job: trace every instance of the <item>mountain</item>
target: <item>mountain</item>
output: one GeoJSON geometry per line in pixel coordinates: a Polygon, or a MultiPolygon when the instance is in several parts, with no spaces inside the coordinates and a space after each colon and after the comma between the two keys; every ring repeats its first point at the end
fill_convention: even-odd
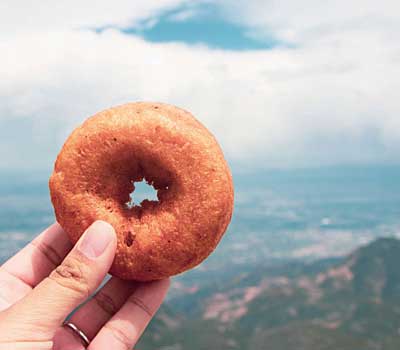
{"type": "Polygon", "coordinates": [[[382,238],[357,250],[345,258],[323,260],[312,263],[292,263],[281,266],[265,268],[261,266],[232,278],[221,279],[199,288],[188,289],[186,294],[170,300],[162,307],[138,346],[141,350],[181,350],[185,349],[198,350],[208,349],[231,350],[236,349],[311,350],[392,350],[400,348],[400,241],[392,238],[382,238]]]}

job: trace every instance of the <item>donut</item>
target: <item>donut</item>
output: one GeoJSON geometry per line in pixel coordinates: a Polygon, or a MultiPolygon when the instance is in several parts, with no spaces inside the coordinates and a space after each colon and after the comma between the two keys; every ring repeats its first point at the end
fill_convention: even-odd
{"type": "Polygon", "coordinates": [[[194,267],[204,260],[216,247],[228,227],[232,216],[234,195],[232,178],[230,170],[219,145],[211,133],[187,111],[168,104],[140,102],[130,103],[105,110],[89,118],[71,133],[57,157],[49,183],[51,199],[57,220],[74,243],[95,220],[104,220],[114,227],[118,239],[117,250],[110,272],[114,276],[127,280],[148,281],[161,279],[178,274],[194,267]],[[134,182],[145,181],[157,191],[157,201],[145,200],[138,205],[129,206],[130,194],[134,188],[134,182]]]}

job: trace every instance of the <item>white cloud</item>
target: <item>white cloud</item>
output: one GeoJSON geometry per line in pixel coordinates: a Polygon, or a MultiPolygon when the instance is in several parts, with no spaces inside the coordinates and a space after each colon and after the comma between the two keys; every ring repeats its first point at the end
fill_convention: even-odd
{"type": "MultiPolygon", "coordinates": [[[[239,21],[261,36],[269,30],[274,36],[291,42],[296,48],[283,47],[262,51],[239,52],[209,49],[205,46],[192,46],[174,43],[154,44],[111,28],[99,34],[79,28],[112,24],[118,26],[148,18],[155,18],[154,13],[174,5],[179,1],[150,2],[135,10],[126,1],[107,12],[107,6],[100,1],[91,14],[68,2],[66,7],[34,19],[39,12],[36,6],[28,7],[17,23],[28,22],[30,31],[9,32],[0,42],[0,128],[2,135],[0,142],[0,168],[21,167],[49,167],[68,133],[87,116],[112,105],[135,100],[157,100],[173,103],[189,109],[214,132],[231,160],[266,166],[277,166],[365,162],[397,161],[400,148],[400,103],[397,95],[400,90],[400,45],[393,30],[396,3],[390,2],[375,13],[370,0],[364,11],[338,0],[337,7],[322,7],[311,1],[301,2],[308,7],[301,10],[286,4],[269,7],[256,1],[239,2],[241,17],[235,6],[221,8],[228,18],[239,21]],[[352,27],[352,20],[363,18],[374,12],[374,21],[352,27]],[[81,10],[79,16],[74,16],[73,8],[81,10]],[[377,29],[377,22],[382,23],[382,28],[377,29]],[[43,31],[48,25],[53,30],[43,31]],[[392,37],[381,35],[390,32],[392,37]],[[32,19],[26,17],[30,11],[32,19]]],[[[13,24],[18,13],[6,15],[0,10],[0,23],[6,29],[13,24]],[[3,17],[9,17],[8,23],[3,23],[3,17]]]]}
{"type": "Polygon", "coordinates": [[[78,0],[60,1],[43,0],[39,1],[19,0],[5,0],[0,2],[0,35],[9,35],[13,33],[62,30],[89,28],[95,28],[108,26],[121,27],[121,28],[135,25],[143,19],[154,17],[166,10],[174,8],[179,5],[184,4],[188,0],[148,0],[144,1],[116,0],[111,2],[106,0],[90,0],[82,1],[78,0]]]}
{"type": "Polygon", "coordinates": [[[357,31],[372,31],[376,33],[392,33],[394,29],[399,30],[400,26],[399,20],[400,2],[396,0],[384,0],[380,1],[372,0],[336,0],[332,1],[308,0],[299,1],[295,0],[216,0],[223,12],[233,20],[254,29],[253,34],[259,37],[265,36],[278,38],[292,44],[300,44],[323,41],[336,33],[342,37],[346,32],[357,31]]]}
{"type": "Polygon", "coordinates": [[[183,22],[188,20],[196,16],[200,13],[202,12],[197,8],[186,8],[182,10],[172,14],[169,17],[168,15],[168,20],[178,22],[183,22]]]}

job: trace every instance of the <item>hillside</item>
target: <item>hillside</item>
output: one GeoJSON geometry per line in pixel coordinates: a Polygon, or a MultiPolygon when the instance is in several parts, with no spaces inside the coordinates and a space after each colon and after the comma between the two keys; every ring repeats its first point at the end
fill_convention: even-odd
{"type": "Polygon", "coordinates": [[[230,279],[212,283],[199,289],[193,289],[184,296],[169,301],[161,310],[138,346],[142,350],[158,349],[167,350],[239,349],[308,350],[392,350],[400,348],[400,269],[400,241],[389,238],[383,238],[359,249],[345,258],[319,261],[311,264],[292,264],[268,269],[260,267],[230,279]]]}

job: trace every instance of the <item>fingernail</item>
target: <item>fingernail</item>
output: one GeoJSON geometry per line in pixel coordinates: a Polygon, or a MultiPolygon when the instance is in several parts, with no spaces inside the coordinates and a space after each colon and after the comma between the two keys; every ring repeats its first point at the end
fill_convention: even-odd
{"type": "Polygon", "coordinates": [[[77,249],[86,256],[91,259],[99,257],[105,251],[107,247],[113,240],[115,236],[115,231],[111,225],[103,221],[96,221],[90,226],[84,234],[84,236],[77,249]]]}

